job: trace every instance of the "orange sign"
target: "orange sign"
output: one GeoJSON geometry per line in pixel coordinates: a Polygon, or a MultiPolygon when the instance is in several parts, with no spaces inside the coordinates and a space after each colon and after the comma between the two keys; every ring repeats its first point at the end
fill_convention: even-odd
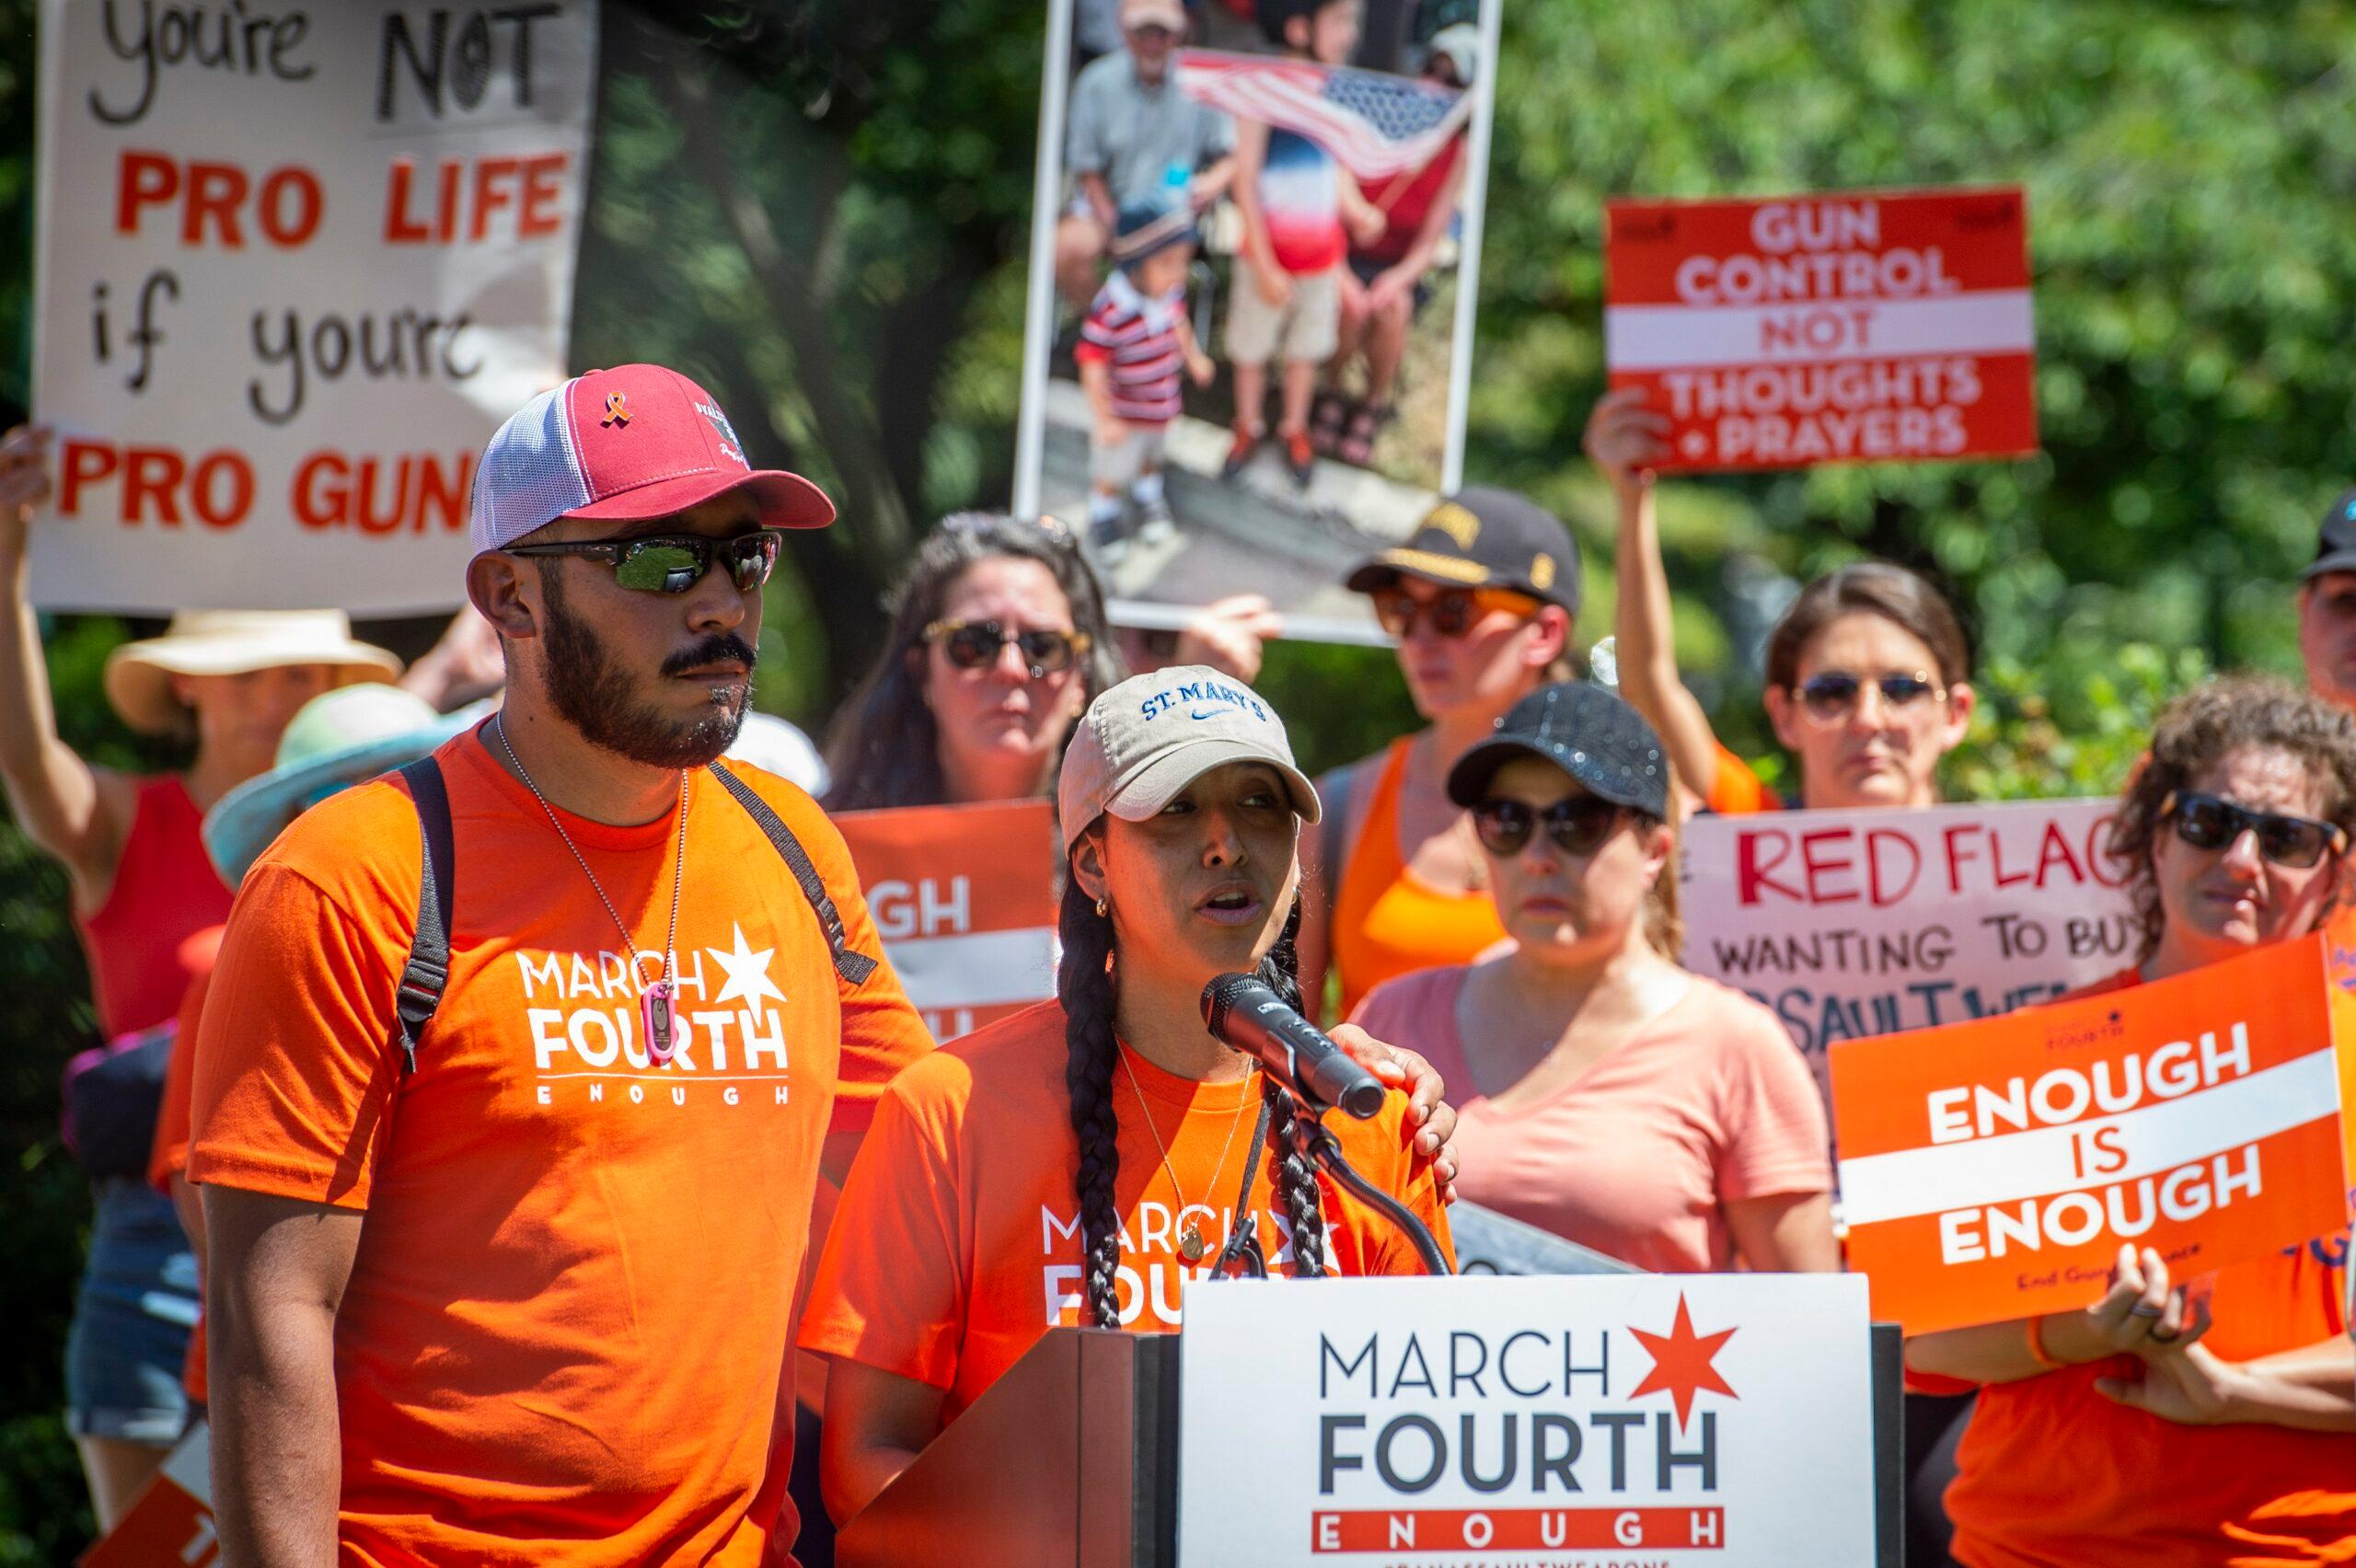
{"type": "Polygon", "coordinates": [[[1054,995],[1057,894],[1052,882],[1056,846],[1050,804],[1038,800],[1006,803],[846,813],[834,817],[849,846],[870,908],[895,971],[937,1040],[947,1041],[1054,995]]]}
{"type": "Polygon", "coordinates": [[[1834,462],[2032,454],[2038,446],[2033,398],[2034,347],[2024,194],[2017,189],[1829,193],[1762,200],[1613,201],[1607,203],[1605,346],[1612,386],[1646,386],[1651,409],[1669,418],[1668,469],[1775,468],[1834,462]]]}
{"type": "Polygon", "coordinates": [[[187,1435],[112,1531],[78,1559],[77,1568],[208,1568],[218,1561],[218,1547],[210,1504],[208,1430],[201,1422],[187,1435]]]}
{"type": "Polygon", "coordinates": [[[2120,1244],[2155,1248],[2183,1279],[2342,1228],[2350,1221],[2337,1041],[2356,1040],[2356,958],[2330,963],[2324,937],[2276,946],[2173,978],[1954,1026],[1834,1044],[1830,1064],[1850,1264],[1870,1277],[1874,1312],[1916,1333],[2082,1307],[2100,1297],[2120,1244]]]}

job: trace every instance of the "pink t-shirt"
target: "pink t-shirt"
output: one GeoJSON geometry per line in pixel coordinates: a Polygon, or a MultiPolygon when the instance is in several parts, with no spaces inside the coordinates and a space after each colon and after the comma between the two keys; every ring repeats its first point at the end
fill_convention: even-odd
{"type": "Polygon", "coordinates": [[[1736,1258],[1722,1205],[1729,1200],[1830,1191],[1832,1186],[1826,1118],[1809,1069],[1770,1010],[1715,981],[1694,975],[1681,998],[1546,1101],[1500,1109],[1475,1090],[1459,1029],[1458,1007],[1469,968],[1460,965],[1422,971],[1382,983],[1365,998],[1353,1019],[1377,1039],[1422,1053],[1447,1081],[1460,1117],[1456,1136],[1458,1195],[1651,1272],[1724,1272],[1736,1258]]]}

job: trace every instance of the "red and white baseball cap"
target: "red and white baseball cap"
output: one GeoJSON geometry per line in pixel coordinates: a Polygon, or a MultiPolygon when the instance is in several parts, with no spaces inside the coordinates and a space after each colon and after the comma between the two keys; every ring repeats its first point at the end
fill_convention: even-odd
{"type": "Polygon", "coordinates": [[[486,447],[473,484],[469,527],[477,552],[501,548],[560,517],[636,521],[670,515],[740,488],[751,492],[765,528],[824,527],[834,520],[837,509],[818,487],[791,471],[751,469],[730,421],[710,395],[678,372],[642,363],[586,373],[537,397],[505,421],[486,447]]]}

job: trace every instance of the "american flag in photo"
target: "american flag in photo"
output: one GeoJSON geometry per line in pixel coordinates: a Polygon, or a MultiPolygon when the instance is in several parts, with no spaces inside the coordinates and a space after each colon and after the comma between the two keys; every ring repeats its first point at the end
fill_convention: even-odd
{"type": "Polygon", "coordinates": [[[1355,176],[1367,180],[1385,179],[1426,166],[1470,114],[1469,95],[1426,81],[1354,68],[1328,66],[1300,60],[1186,49],[1177,55],[1179,86],[1189,97],[1230,114],[1291,131],[1317,143],[1355,176]]]}

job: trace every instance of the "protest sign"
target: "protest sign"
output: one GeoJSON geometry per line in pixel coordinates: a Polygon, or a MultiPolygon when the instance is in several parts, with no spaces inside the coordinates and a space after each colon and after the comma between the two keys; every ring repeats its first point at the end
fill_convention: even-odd
{"type": "Polygon", "coordinates": [[[218,1561],[219,1549],[210,1501],[209,1428],[201,1420],[189,1431],[114,1528],[78,1560],[77,1568],[207,1568],[218,1561]]]}
{"type": "Polygon", "coordinates": [[[2076,800],[1896,810],[1774,813],[1693,818],[1680,828],[1680,897],[1687,967],[1746,991],[1775,1011],[1822,1078],[1826,1047],[1836,1042],[2003,1013],[2116,973],[2137,960],[2140,940],[2117,863],[2106,852],[2115,801],[2076,800]]]}
{"type": "Polygon", "coordinates": [[[848,845],[890,963],[936,1040],[948,1041],[1055,995],[1057,910],[1052,875],[1056,841],[1049,801],[1033,801],[844,813],[834,817],[848,845]]]}
{"type": "Polygon", "coordinates": [[[2184,1279],[2342,1228],[2349,1222],[2335,1038],[2345,1041],[2356,1001],[2327,974],[2325,939],[2316,936],[2142,986],[2108,990],[2018,1015],[1834,1046],[1831,1069],[1849,1262],[1872,1280],[1874,1313],[1917,1333],[2079,1308],[2101,1298],[2120,1244],[2154,1248],[2184,1279]]]}
{"type": "Polygon", "coordinates": [[[502,418],[562,376],[594,97],[595,0],[475,9],[366,1],[268,10],[48,0],[42,8],[33,399],[37,416],[58,430],[52,511],[32,531],[31,592],[47,607],[129,611],[335,606],[364,615],[442,610],[462,602],[468,493],[476,455],[502,418]]]}
{"type": "Polygon", "coordinates": [[[1789,467],[1827,462],[2023,455],[2036,451],[2033,332],[2023,191],[2004,188],[1699,202],[1623,200],[1607,202],[1605,338],[1611,386],[1644,386],[1651,408],[1672,421],[1665,470],[1789,467]]]}
{"type": "Polygon", "coordinates": [[[1186,1568],[1301,1568],[1343,1558],[1558,1568],[1677,1562],[1858,1568],[1875,1562],[1873,1415],[1865,1286],[1853,1275],[1594,1275],[1334,1280],[1305,1292],[1278,1282],[1189,1282],[1181,1340],[1178,1562],[1186,1568]]]}
{"type": "Polygon", "coordinates": [[[1118,29],[1109,9],[1050,0],[1034,198],[1025,345],[1012,511],[1053,515],[1084,533],[1118,625],[1170,630],[1211,601],[1240,594],[1265,594],[1286,617],[1285,636],[1380,643],[1368,600],[1343,586],[1355,563],[1406,539],[1461,474],[1501,1],[1422,38],[1407,37],[1408,7],[1370,19],[1353,58],[1378,70],[1300,59],[1271,42],[1257,20],[1218,6],[1194,8],[1189,50],[1159,29],[1118,29]],[[1114,266],[1121,213],[1192,215],[1194,266],[1141,284],[1153,260],[1114,266]],[[1261,167],[1263,234],[1255,243],[1233,189],[1241,149],[1261,167]],[[1316,380],[1308,408],[1285,406],[1288,363],[1316,380]],[[1103,26],[1074,69],[1072,27],[1103,26]],[[1361,324],[1345,342],[1339,333],[1345,304],[1361,324]],[[1265,432],[1255,447],[1236,444],[1240,424],[1265,432]]]}

